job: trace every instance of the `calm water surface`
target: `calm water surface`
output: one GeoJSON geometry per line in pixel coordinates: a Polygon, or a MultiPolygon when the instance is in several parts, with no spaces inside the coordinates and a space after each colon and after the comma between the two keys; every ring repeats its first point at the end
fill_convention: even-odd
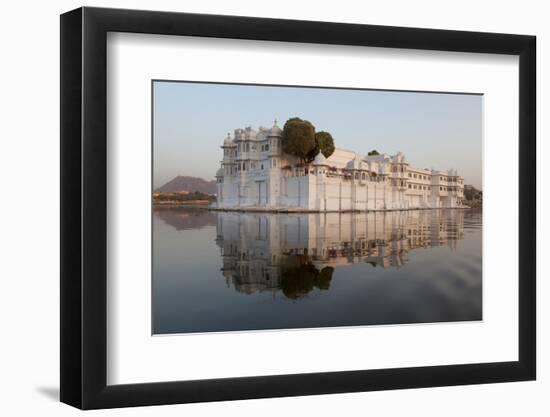
{"type": "Polygon", "coordinates": [[[153,330],[154,334],[270,329],[482,320],[482,212],[473,210],[440,210],[363,213],[298,214],[226,213],[197,209],[175,210],[164,209],[153,212],[153,330]]]}

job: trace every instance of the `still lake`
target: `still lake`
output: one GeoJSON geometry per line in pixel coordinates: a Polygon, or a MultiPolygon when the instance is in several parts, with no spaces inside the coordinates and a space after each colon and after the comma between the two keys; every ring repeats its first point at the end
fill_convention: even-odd
{"type": "Polygon", "coordinates": [[[305,328],[482,320],[482,212],[478,210],[428,210],[360,213],[292,214],[216,212],[203,209],[158,209],[153,212],[153,334],[305,328]]]}

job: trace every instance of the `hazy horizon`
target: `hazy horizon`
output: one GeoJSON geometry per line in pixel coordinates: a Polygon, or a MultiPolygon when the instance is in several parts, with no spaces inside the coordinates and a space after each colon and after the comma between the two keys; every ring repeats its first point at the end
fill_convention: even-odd
{"type": "Polygon", "coordinates": [[[456,169],[465,179],[465,183],[482,190],[482,95],[391,91],[316,88],[154,81],[153,186],[157,188],[179,175],[198,177],[208,180],[213,180],[222,158],[221,146],[225,137],[235,129],[250,126],[256,129],[260,126],[271,127],[275,118],[281,128],[290,117],[300,117],[313,123],[317,130],[325,130],[332,134],[336,147],[364,154],[373,149],[383,153],[393,154],[402,151],[413,168],[456,169]]]}

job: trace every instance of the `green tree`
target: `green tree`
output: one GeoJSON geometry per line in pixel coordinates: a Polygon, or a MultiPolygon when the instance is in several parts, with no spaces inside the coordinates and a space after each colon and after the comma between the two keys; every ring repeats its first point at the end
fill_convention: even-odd
{"type": "Polygon", "coordinates": [[[317,151],[314,157],[320,152],[327,158],[331,156],[334,153],[335,149],[334,141],[330,133],[324,131],[320,131],[315,134],[315,138],[317,151]]]}
{"type": "Polygon", "coordinates": [[[380,155],[378,151],[376,150],[370,150],[372,151],[368,152],[368,156],[373,156],[380,155]]]}
{"type": "Polygon", "coordinates": [[[297,157],[304,162],[311,161],[315,156],[316,143],[315,136],[315,127],[308,121],[296,117],[288,120],[285,124],[283,129],[282,144],[283,151],[288,154],[297,157]]]}

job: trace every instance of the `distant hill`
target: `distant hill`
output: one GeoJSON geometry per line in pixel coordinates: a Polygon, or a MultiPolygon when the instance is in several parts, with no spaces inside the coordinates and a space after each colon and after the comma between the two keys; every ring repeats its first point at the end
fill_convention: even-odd
{"type": "Polygon", "coordinates": [[[207,194],[213,195],[217,193],[216,181],[207,181],[199,177],[183,176],[178,176],[155,190],[157,192],[168,193],[183,192],[187,192],[191,193],[196,191],[207,194]]]}

